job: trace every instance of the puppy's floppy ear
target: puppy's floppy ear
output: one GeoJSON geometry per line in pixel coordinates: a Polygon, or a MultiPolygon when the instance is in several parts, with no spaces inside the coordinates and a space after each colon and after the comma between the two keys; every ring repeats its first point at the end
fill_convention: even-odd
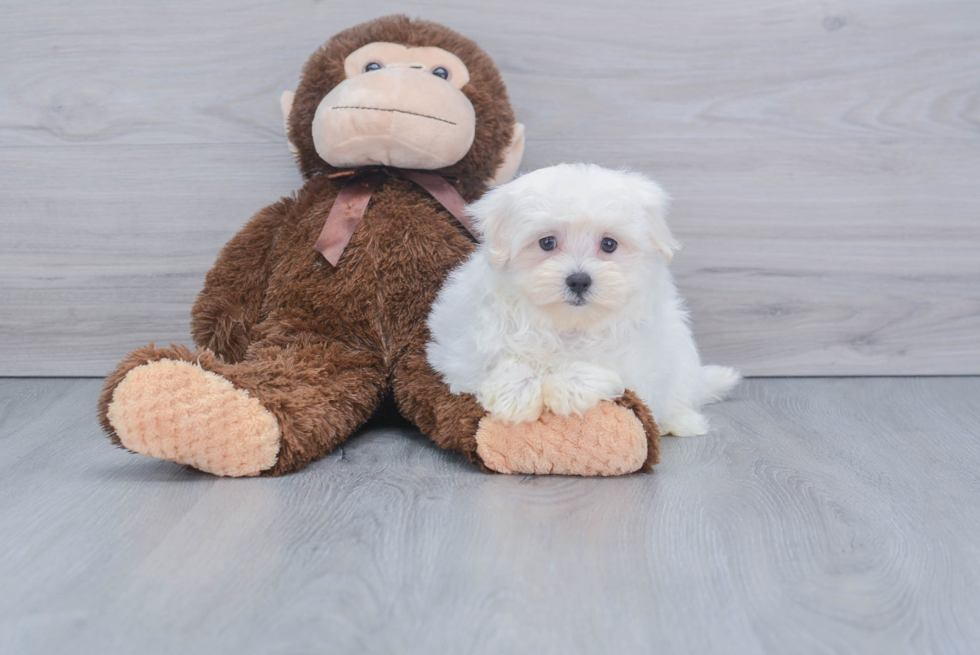
{"type": "Polygon", "coordinates": [[[675,252],[681,248],[681,244],[673,235],[666,222],[666,216],[670,201],[669,196],[659,184],[641,175],[633,174],[639,196],[640,203],[646,218],[652,241],[664,255],[669,263],[672,259],[675,252]]]}
{"type": "Polygon", "coordinates": [[[467,211],[472,218],[487,247],[491,266],[498,268],[508,261],[511,256],[510,245],[505,235],[510,223],[509,219],[512,212],[512,199],[507,185],[489,190],[482,198],[467,206],[467,211]]]}

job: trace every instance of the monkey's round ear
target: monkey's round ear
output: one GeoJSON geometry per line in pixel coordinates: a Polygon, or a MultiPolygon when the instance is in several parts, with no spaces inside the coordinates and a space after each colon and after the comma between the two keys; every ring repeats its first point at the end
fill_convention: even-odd
{"type": "Polygon", "coordinates": [[[283,116],[284,125],[286,133],[288,146],[292,154],[296,155],[298,153],[298,149],[289,138],[289,119],[295,95],[295,93],[287,90],[288,91],[283,91],[280,97],[280,106],[283,116]]]}
{"type": "Polygon", "coordinates": [[[490,263],[493,268],[498,268],[507,262],[511,256],[510,248],[507,241],[503,237],[508,226],[508,218],[511,212],[511,200],[507,188],[497,188],[489,191],[477,201],[467,206],[466,211],[473,219],[476,227],[486,245],[490,263]]]}
{"type": "Polygon", "coordinates": [[[666,222],[666,217],[670,202],[669,196],[659,184],[647,178],[641,176],[639,188],[641,205],[646,216],[650,230],[651,238],[654,244],[663,254],[669,263],[673,258],[675,252],[681,248],[681,244],[673,235],[666,222]]]}
{"type": "Polygon", "coordinates": [[[513,134],[510,145],[504,155],[504,160],[497,169],[493,178],[488,185],[492,187],[497,186],[510,181],[515,175],[520,165],[523,154],[525,142],[525,126],[520,123],[515,123],[513,134]]]}

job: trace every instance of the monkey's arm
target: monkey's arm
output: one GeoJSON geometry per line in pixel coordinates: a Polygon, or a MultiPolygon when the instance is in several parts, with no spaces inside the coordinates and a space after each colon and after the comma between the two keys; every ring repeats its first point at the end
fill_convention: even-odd
{"type": "Polygon", "coordinates": [[[291,199],[284,199],[261,210],[226,244],[219,254],[216,262],[207,275],[203,289],[198,296],[191,313],[191,332],[196,344],[211,350],[229,363],[241,361],[251,340],[251,329],[260,319],[260,311],[267,287],[270,274],[269,254],[283,220],[293,203],[291,199]]]}

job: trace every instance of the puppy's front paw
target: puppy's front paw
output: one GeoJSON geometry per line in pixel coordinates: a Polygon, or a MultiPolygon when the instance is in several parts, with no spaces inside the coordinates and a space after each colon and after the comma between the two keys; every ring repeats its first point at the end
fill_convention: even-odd
{"type": "Polygon", "coordinates": [[[496,367],[490,375],[478,389],[477,398],[483,407],[497,420],[512,423],[535,421],[540,417],[544,409],[542,398],[542,381],[530,367],[514,361],[506,361],[496,367]]]}
{"type": "Polygon", "coordinates": [[[624,394],[625,388],[619,374],[608,368],[585,362],[573,362],[545,377],[543,384],[543,401],[546,408],[556,415],[565,417],[575,414],[582,416],[600,402],[613,400],[624,394]]]}
{"type": "Polygon", "coordinates": [[[702,436],[708,433],[709,428],[709,424],[706,417],[693,409],[686,409],[676,413],[663,422],[661,426],[663,434],[669,434],[678,437],[683,437],[702,436]]]}

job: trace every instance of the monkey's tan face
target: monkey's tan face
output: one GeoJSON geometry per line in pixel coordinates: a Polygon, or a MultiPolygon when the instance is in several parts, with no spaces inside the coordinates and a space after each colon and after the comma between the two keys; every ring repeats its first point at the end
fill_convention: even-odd
{"type": "Polygon", "coordinates": [[[329,92],[318,105],[312,125],[314,145],[319,156],[335,168],[379,165],[430,170],[450,166],[463,158],[472,146],[475,134],[475,111],[468,98],[459,90],[469,82],[469,72],[461,60],[450,52],[436,47],[411,48],[398,44],[378,42],[366,45],[352,53],[345,60],[346,79],[329,92]]]}

